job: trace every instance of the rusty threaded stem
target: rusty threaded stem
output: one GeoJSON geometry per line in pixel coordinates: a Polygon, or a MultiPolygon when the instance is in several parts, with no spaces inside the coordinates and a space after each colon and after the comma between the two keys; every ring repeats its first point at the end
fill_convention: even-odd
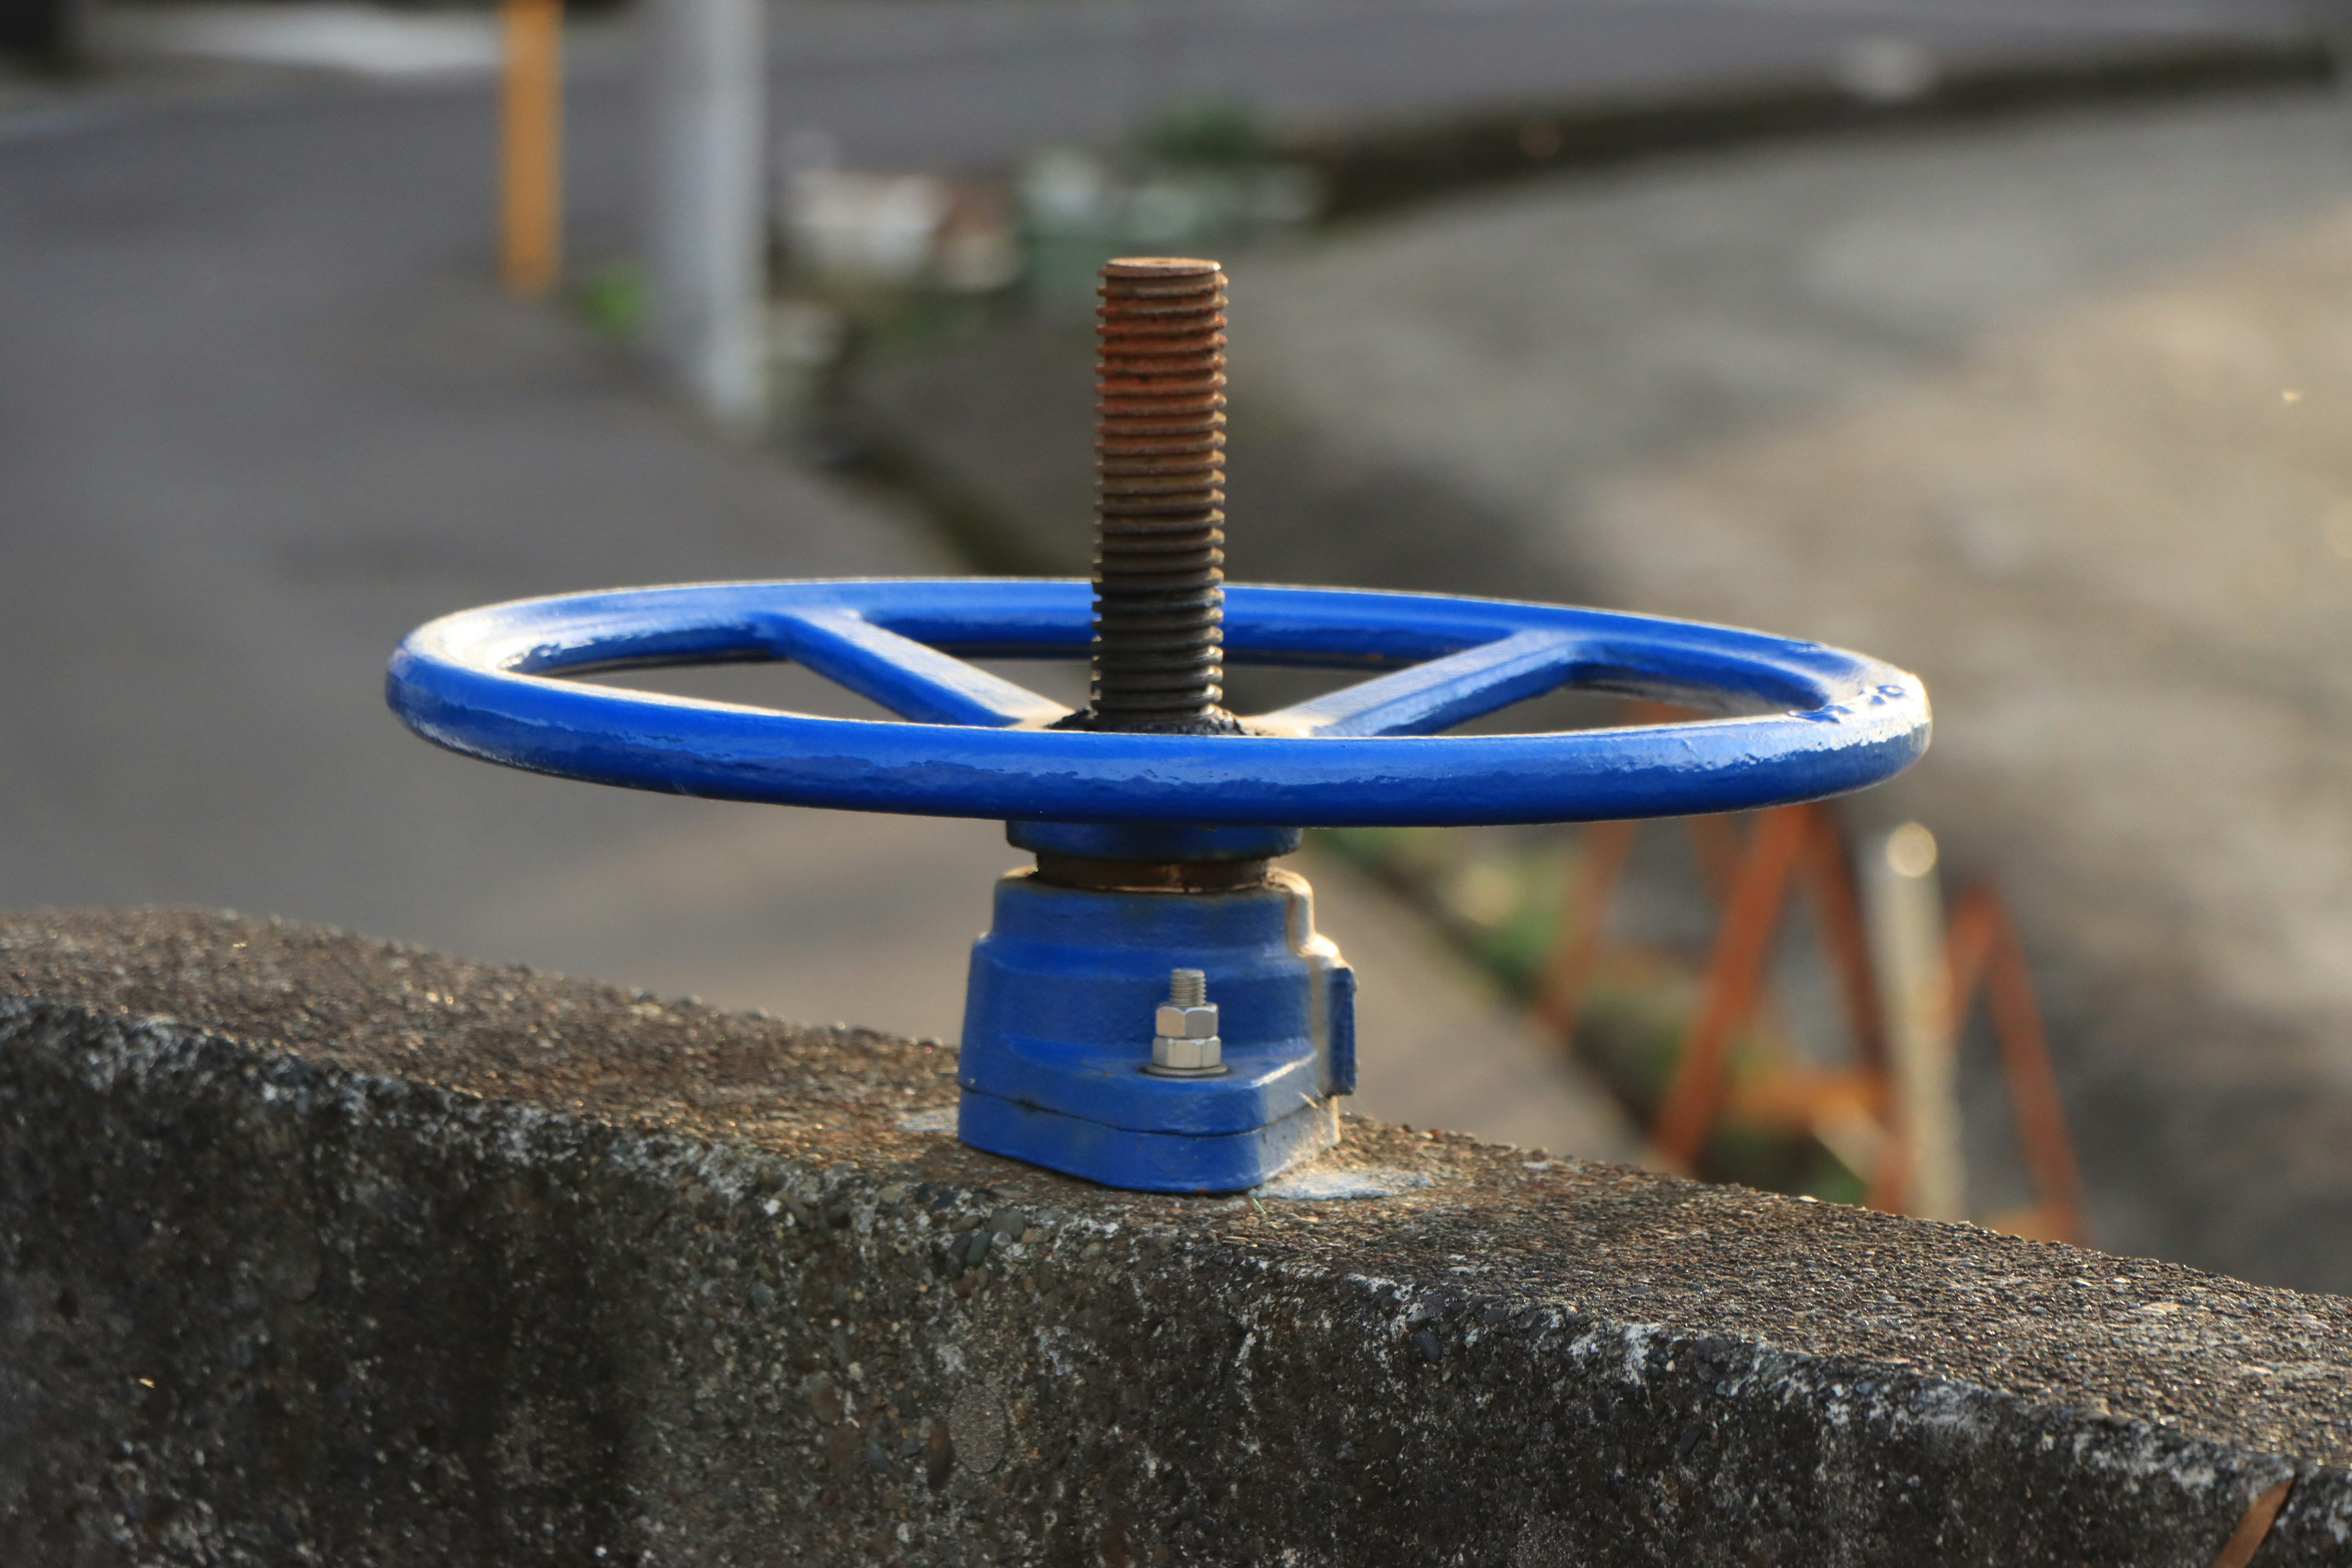
{"type": "Polygon", "coordinates": [[[1222,702],[1223,483],[1225,278],[1215,261],[1175,258],[1113,259],[1101,272],[1098,341],[1097,510],[1092,727],[1106,730],[1221,731],[1234,728],[1222,702]]]}

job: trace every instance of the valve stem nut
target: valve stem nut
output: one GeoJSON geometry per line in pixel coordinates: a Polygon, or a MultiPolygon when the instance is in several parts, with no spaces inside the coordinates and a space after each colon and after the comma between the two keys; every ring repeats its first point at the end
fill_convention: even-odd
{"type": "Polygon", "coordinates": [[[1229,1069],[1223,1064],[1218,1006],[1206,999],[1205,973],[1198,969],[1172,969],[1169,1000],[1156,1010],[1156,1032],[1147,1072],[1164,1077],[1209,1077],[1224,1075],[1229,1069]]]}

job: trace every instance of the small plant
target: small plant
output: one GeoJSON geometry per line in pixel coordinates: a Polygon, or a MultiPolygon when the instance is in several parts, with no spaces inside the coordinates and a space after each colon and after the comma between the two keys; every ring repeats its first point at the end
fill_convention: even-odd
{"type": "Polygon", "coordinates": [[[643,267],[632,258],[619,258],[597,266],[576,284],[572,293],[572,305],[584,321],[600,335],[625,342],[634,341],[642,333],[648,308],[648,286],[643,267]]]}
{"type": "Polygon", "coordinates": [[[1165,109],[1144,127],[1138,139],[1141,152],[1150,160],[1167,166],[1239,172],[1278,162],[1281,153],[1250,105],[1238,100],[1213,98],[1189,101],[1165,109]]]}

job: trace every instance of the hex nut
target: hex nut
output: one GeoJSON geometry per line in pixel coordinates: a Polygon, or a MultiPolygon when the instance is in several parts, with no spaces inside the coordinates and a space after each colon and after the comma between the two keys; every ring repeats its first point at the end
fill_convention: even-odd
{"type": "Polygon", "coordinates": [[[1207,1000],[1205,975],[1200,969],[1171,969],[1169,999],[1156,1010],[1156,1035],[1144,1072],[1171,1078],[1202,1078],[1225,1075],[1229,1069],[1223,1064],[1218,1005],[1207,1000]]]}
{"type": "Polygon", "coordinates": [[[1214,1003],[1194,1006],[1160,1005],[1156,1016],[1156,1031],[1159,1036],[1181,1039],[1203,1039],[1216,1037],[1219,1031],[1219,1010],[1214,1003]]]}
{"type": "Polygon", "coordinates": [[[1187,1071],[1197,1071],[1219,1068],[1222,1064],[1222,1045],[1220,1039],[1213,1035],[1205,1038],[1160,1037],[1154,1043],[1153,1066],[1187,1071]]]}

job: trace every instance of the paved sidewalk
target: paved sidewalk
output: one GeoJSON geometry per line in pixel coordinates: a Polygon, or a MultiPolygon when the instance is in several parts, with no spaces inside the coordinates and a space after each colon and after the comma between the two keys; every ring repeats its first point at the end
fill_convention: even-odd
{"type": "Polygon", "coordinates": [[[1916,773],[1857,809],[1921,816],[1947,839],[1955,877],[1991,872],[2018,907],[2044,977],[2101,1244],[2315,1289],[2352,1288],[2352,109],[2334,99],[2280,99],[1748,158],[1454,209],[1240,281],[1249,372],[1288,417],[1509,520],[1525,557],[1616,604],[1768,627],[1868,649],[1923,673],[1937,705],[1936,749],[1916,773]]]}

